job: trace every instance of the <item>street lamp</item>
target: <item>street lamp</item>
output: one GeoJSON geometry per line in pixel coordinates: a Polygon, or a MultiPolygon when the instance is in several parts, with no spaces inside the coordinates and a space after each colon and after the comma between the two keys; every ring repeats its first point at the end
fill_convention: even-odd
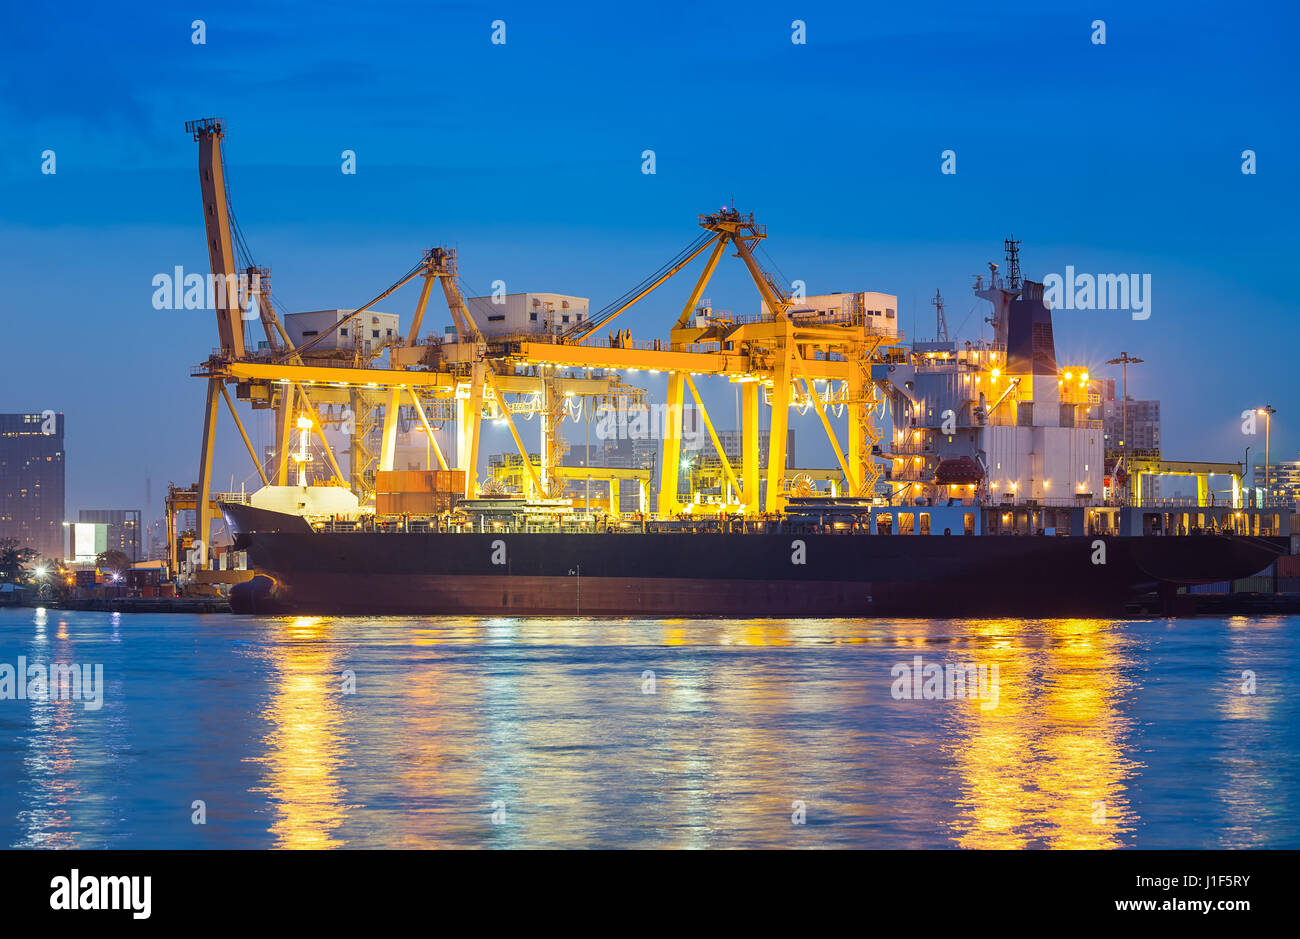
{"type": "Polygon", "coordinates": [[[1269,505],[1270,491],[1271,471],[1269,446],[1270,442],[1271,420],[1271,416],[1277,412],[1272,406],[1266,404],[1263,408],[1257,409],[1256,413],[1266,417],[1266,451],[1265,474],[1265,504],[1269,505]]]}

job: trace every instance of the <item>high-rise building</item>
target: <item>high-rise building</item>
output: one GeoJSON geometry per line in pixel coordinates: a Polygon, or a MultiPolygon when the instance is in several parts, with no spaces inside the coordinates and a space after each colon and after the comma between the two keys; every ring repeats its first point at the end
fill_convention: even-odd
{"type": "Polygon", "coordinates": [[[1276,462],[1268,465],[1258,464],[1253,467],[1253,486],[1262,489],[1267,488],[1273,497],[1295,501],[1300,500],[1300,458],[1296,461],[1288,461],[1276,462]]]}
{"type": "Polygon", "coordinates": [[[146,559],[151,561],[166,560],[167,552],[167,526],[165,517],[160,517],[146,527],[146,547],[147,555],[146,559]]]}
{"type": "Polygon", "coordinates": [[[86,510],[79,511],[78,523],[94,523],[106,525],[105,550],[119,550],[133,561],[145,559],[142,551],[141,538],[141,510],[86,510]]]}
{"type": "MultiPolygon", "coordinates": [[[[742,457],[742,434],[738,431],[721,430],[718,435],[727,459],[735,466],[740,465],[742,457]]],[[[796,431],[791,427],[787,433],[786,468],[798,466],[795,454],[796,431]]],[[[759,435],[758,460],[760,467],[765,468],[768,460],[769,436],[768,432],[762,430],[759,435]]]]}
{"type": "Polygon", "coordinates": [[[0,538],[12,538],[50,558],[61,559],[64,554],[65,461],[64,442],[64,414],[49,411],[38,413],[0,414],[0,538]]]}
{"type": "MultiPolygon", "coordinates": [[[[1136,450],[1157,451],[1161,449],[1160,416],[1160,402],[1156,400],[1135,400],[1131,398],[1126,402],[1128,439],[1125,448],[1131,452],[1136,450]]],[[[1125,427],[1125,417],[1116,396],[1117,382],[1111,378],[1101,381],[1103,430],[1105,437],[1105,448],[1108,453],[1119,450],[1125,427]]]]}

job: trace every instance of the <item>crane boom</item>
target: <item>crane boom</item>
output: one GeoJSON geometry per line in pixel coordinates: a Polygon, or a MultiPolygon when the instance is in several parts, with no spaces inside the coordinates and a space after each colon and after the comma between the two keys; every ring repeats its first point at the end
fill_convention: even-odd
{"type": "Polygon", "coordinates": [[[217,323],[222,353],[237,359],[245,355],[242,317],[238,300],[238,283],[226,191],[221,145],[224,129],[220,121],[212,117],[186,123],[186,129],[199,144],[199,174],[211,272],[213,276],[217,323]]]}

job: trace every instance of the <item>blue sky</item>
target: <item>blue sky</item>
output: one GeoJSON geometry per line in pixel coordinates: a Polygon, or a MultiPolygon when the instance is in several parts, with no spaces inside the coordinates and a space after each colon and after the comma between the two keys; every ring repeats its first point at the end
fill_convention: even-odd
{"type": "MultiPolygon", "coordinates": [[[[1242,437],[1239,412],[1266,401],[1278,407],[1272,452],[1294,460],[1300,440],[1295,383],[1296,60],[1290,47],[1300,19],[1293,4],[1118,3],[838,4],[592,5],[377,3],[141,4],[131,13],[79,2],[6,8],[0,60],[0,249],[6,285],[0,411],[58,409],[68,414],[68,509],[142,506],[145,474],[153,476],[155,514],[166,482],[194,480],[203,387],[188,372],[217,342],[211,313],[153,310],[151,277],[179,265],[202,272],[206,261],[189,118],[223,117],[234,208],[258,262],[272,266],[277,297],[292,310],[360,304],[388,285],[434,243],[458,247],[464,280],[485,293],[497,278],[511,289],[578,293],[599,307],[656,268],[696,234],[695,216],[731,200],[769,226],[766,250],[781,275],[806,281],[809,291],[876,290],[899,294],[904,329],[924,337],[934,330],[929,297],[940,287],[959,338],[977,338],[982,315],[969,287],[1010,233],[1021,239],[1026,277],[1064,270],[1151,273],[1153,316],[1137,323],[1123,313],[1057,313],[1058,357],[1108,375],[1103,363],[1124,349],[1147,360],[1130,374],[1130,393],[1163,401],[1165,453],[1174,458],[1238,460],[1247,444],[1262,458],[1263,439],[1242,437]],[[1241,174],[1241,150],[1257,151],[1258,174],[1241,174]],[[957,174],[939,173],[942,150],[956,150],[957,174]],[[343,149],[357,152],[356,176],[339,172],[343,149]],[[790,43],[792,20],[806,21],[807,44],[790,43]],[[1106,20],[1107,44],[1090,42],[1092,20],[1106,20]],[[641,152],[656,150],[657,174],[641,174],[641,152]],[[506,45],[490,43],[492,20],[506,21],[506,45]],[[44,149],[56,151],[57,174],[40,174],[44,149]],[[193,19],[206,21],[206,45],[190,42],[193,19]]],[[[625,317],[637,337],[664,336],[690,285],[682,280],[625,317]]],[[[717,307],[756,312],[758,296],[734,260],[708,291],[717,307]]],[[[230,429],[216,464],[217,485],[249,478],[249,460],[230,429]]],[[[831,464],[811,423],[800,427],[800,462],[831,464]]],[[[416,298],[411,288],[381,306],[408,316],[416,298]]]]}

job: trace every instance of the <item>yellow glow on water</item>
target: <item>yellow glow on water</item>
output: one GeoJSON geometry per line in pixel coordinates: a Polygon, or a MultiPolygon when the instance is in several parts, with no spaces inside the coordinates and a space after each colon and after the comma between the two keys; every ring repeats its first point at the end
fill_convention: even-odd
{"type": "Polygon", "coordinates": [[[340,714],[341,668],[335,663],[331,645],[325,641],[329,621],[313,617],[299,617],[285,624],[286,641],[278,647],[275,664],[279,678],[274,696],[263,714],[273,728],[266,740],[267,792],[276,813],[270,828],[276,847],[293,849],[336,847],[342,843],[334,834],[347,815],[344,792],[338,780],[338,758],[344,750],[340,714]]]}
{"type": "Polygon", "coordinates": [[[970,652],[976,666],[998,667],[996,705],[969,698],[961,702],[959,722],[964,729],[953,755],[962,791],[956,825],[958,845],[973,848],[1017,848],[1042,846],[1066,848],[1111,848],[1121,846],[1121,834],[1132,830],[1133,819],[1125,783],[1138,767],[1123,756],[1130,729],[1118,706],[1127,686],[1121,672],[1128,661],[1120,651],[1119,624],[1095,620],[1059,620],[1033,624],[1006,621],[972,624],[973,636],[990,640],[975,643],[970,652]]]}
{"type": "Polygon", "coordinates": [[[1118,699],[1127,690],[1116,640],[1114,623],[1092,620],[1068,620],[1049,623],[1049,633],[1055,641],[1048,646],[1048,679],[1044,688],[1045,733],[1039,747],[1044,756],[1039,785],[1045,797],[1043,808],[1050,848],[1111,848],[1120,846],[1120,833],[1130,829],[1131,815],[1124,782],[1136,767],[1122,755],[1129,725],[1119,717],[1118,699]]]}
{"type": "Polygon", "coordinates": [[[669,646],[679,646],[688,644],[690,639],[688,631],[684,628],[680,626],[665,627],[662,634],[663,643],[669,646]]]}

